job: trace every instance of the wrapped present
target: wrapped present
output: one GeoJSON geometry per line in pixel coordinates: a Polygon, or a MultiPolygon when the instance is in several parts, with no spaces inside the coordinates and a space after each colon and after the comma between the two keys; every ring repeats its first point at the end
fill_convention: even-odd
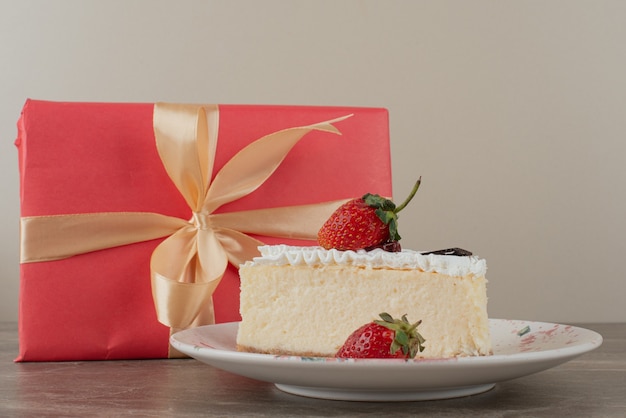
{"type": "Polygon", "coordinates": [[[258,244],[314,245],[317,230],[337,206],[347,199],[370,192],[391,196],[388,114],[385,109],[369,108],[300,106],[65,103],[28,100],[18,123],[21,217],[21,251],[18,361],[49,361],[154,358],[176,357],[168,343],[171,332],[194,326],[239,320],[239,282],[236,266],[257,255],[258,244]]]}

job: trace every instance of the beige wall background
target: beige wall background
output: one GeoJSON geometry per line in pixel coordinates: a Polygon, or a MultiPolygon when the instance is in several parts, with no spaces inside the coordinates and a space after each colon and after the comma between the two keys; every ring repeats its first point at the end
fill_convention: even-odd
{"type": "Polygon", "coordinates": [[[423,176],[423,186],[400,218],[404,246],[422,250],[457,246],[469,249],[488,260],[490,317],[564,322],[625,321],[626,195],[626,2],[603,0],[506,1],[250,0],[215,1],[115,0],[71,1],[0,0],[0,212],[0,320],[17,320],[19,280],[18,239],[19,203],[15,123],[26,98],[68,101],[247,103],[376,106],[390,109],[395,196],[403,199],[418,175],[423,176]]]}

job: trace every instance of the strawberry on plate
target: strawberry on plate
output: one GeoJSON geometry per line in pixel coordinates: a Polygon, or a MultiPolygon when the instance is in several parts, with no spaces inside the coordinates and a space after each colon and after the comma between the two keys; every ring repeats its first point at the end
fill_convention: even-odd
{"type": "Polygon", "coordinates": [[[399,319],[395,319],[387,313],[380,313],[381,320],[376,320],[360,327],[349,336],[344,344],[338,351],[335,356],[341,358],[396,358],[411,359],[424,350],[424,338],[418,333],[417,328],[421,321],[411,324],[404,315],[399,319]]]}
{"type": "Polygon", "coordinates": [[[421,182],[421,177],[416,183],[407,199],[401,205],[397,206],[392,201],[375,194],[368,193],[361,197],[348,201],[337,209],[324,224],[318,233],[318,244],[325,249],[351,250],[368,249],[379,247],[389,251],[400,251],[399,241],[400,237],[397,224],[398,214],[410,201],[418,189],[421,182]]]}

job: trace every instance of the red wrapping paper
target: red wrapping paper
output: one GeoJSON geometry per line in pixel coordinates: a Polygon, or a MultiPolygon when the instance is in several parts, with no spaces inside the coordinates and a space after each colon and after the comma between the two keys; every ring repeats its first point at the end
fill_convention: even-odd
{"type": "MultiPolygon", "coordinates": [[[[18,126],[17,146],[19,153],[21,216],[108,212],[151,212],[188,219],[192,212],[167,175],[156,149],[152,122],[153,104],[66,103],[29,100],[25,105],[18,126]]],[[[162,238],[78,255],[62,260],[21,264],[20,277],[19,332],[20,350],[17,361],[44,361],[161,358],[168,357],[170,329],[157,321],[150,285],[150,255],[162,238]]],[[[306,125],[347,115],[353,116],[336,124],[342,136],[316,131],[309,133],[294,147],[271,177],[253,193],[220,207],[216,213],[316,203],[359,196],[367,192],[391,196],[391,173],[389,147],[388,112],[379,108],[235,105],[220,105],[219,141],[215,159],[214,174],[243,147],[264,135],[290,127],[306,125]]],[[[239,281],[236,267],[230,265],[213,296],[216,322],[239,321],[239,281]]],[[[268,244],[314,245],[315,241],[298,241],[269,237],[255,237],[268,244]]]]}

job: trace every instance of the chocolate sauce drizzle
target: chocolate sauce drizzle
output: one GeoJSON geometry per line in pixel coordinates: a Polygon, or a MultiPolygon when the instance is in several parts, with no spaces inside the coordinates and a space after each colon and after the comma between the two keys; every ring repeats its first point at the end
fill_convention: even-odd
{"type": "MultiPolygon", "coordinates": [[[[456,247],[451,248],[433,251],[423,252],[420,254],[425,255],[432,254],[439,255],[462,256],[471,256],[474,254],[470,251],[466,250],[456,247]]],[[[401,246],[399,241],[389,241],[370,247],[364,249],[367,251],[371,251],[379,248],[385,251],[390,252],[401,252],[401,246]]]]}
{"type": "Polygon", "coordinates": [[[454,247],[456,248],[452,248],[434,251],[427,252],[423,252],[420,254],[425,255],[432,254],[441,255],[462,256],[471,256],[472,252],[460,248],[454,247]]]}
{"type": "MultiPolygon", "coordinates": [[[[426,255],[430,254],[445,255],[454,255],[460,257],[469,257],[473,253],[462,248],[455,247],[453,248],[446,248],[445,250],[429,251],[424,252],[419,254],[426,255]]],[[[398,253],[402,251],[402,247],[399,241],[387,241],[380,244],[365,248],[365,251],[371,251],[379,248],[382,250],[392,253],[398,253]]]]}
{"type": "Polygon", "coordinates": [[[365,248],[366,251],[371,251],[378,248],[385,250],[383,251],[392,252],[400,252],[401,250],[401,246],[399,242],[400,241],[386,241],[386,242],[373,246],[365,248]]]}

